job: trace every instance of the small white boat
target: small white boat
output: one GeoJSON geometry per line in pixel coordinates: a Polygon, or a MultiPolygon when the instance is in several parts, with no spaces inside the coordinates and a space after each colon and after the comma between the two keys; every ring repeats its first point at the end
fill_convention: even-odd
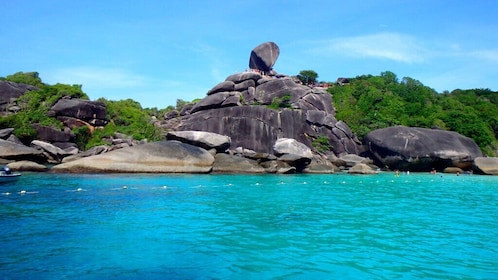
{"type": "Polygon", "coordinates": [[[0,168],[0,184],[3,183],[16,181],[21,175],[20,173],[13,173],[11,169],[6,166],[0,168]]]}

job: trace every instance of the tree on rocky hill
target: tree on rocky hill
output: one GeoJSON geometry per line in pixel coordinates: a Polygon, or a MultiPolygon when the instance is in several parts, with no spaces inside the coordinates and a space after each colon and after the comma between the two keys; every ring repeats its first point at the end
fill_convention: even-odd
{"type": "Polygon", "coordinates": [[[303,84],[308,85],[314,84],[317,82],[318,74],[313,70],[303,70],[301,71],[300,72],[298,76],[297,74],[297,77],[303,84]]]}

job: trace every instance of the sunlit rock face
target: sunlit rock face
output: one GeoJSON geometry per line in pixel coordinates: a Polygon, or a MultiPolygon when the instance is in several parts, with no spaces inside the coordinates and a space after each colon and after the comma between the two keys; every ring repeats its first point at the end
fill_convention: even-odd
{"type": "Polygon", "coordinates": [[[332,153],[336,155],[351,154],[357,154],[361,152],[361,143],[351,131],[347,124],[335,118],[335,111],[331,94],[327,92],[326,88],[304,85],[296,78],[286,75],[276,73],[272,68],[280,52],[277,45],[271,41],[260,45],[253,49],[250,58],[249,69],[241,73],[234,73],[208,90],[205,97],[196,103],[185,106],[175,114],[167,115],[161,125],[169,131],[205,131],[227,136],[231,138],[230,149],[234,150],[239,147],[249,149],[259,153],[273,154],[273,146],[278,138],[291,138],[309,147],[313,152],[332,153]]]}

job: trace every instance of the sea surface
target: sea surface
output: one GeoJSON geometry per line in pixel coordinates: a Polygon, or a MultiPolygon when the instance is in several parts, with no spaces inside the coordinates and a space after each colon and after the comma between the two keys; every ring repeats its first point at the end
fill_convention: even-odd
{"type": "Polygon", "coordinates": [[[372,175],[142,175],[82,175],[25,173],[16,184],[0,185],[0,279],[394,279],[498,279],[498,176],[402,174],[398,177],[391,173],[372,175]]]}

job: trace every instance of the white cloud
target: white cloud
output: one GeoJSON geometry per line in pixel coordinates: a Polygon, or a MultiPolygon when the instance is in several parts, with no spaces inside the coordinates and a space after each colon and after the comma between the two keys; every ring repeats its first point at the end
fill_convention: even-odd
{"type": "Polygon", "coordinates": [[[139,87],[145,85],[147,79],[146,77],[117,68],[82,67],[74,67],[70,68],[57,69],[51,73],[47,73],[49,82],[73,84],[80,84],[90,88],[110,89],[135,87],[139,87]]]}
{"type": "Polygon", "coordinates": [[[95,99],[103,97],[109,100],[118,100],[130,98],[140,103],[144,107],[153,107],[164,108],[169,105],[174,105],[178,98],[184,99],[189,101],[195,98],[201,97],[205,94],[204,90],[191,85],[188,81],[178,80],[169,80],[135,73],[125,69],[113,68],[85,67],[73,67],[69,68],[57,69],[47,73],[44,79],[50,84],[60,83],[67,84],[79,84],[83,85],[83,91],[88,94],[91,99],[95,99]]]}
{"type": "Polygon", "coordinates": [[[402,63],[417,63],[426,61],[430,53],[415,37],[397,33],[378,33],[374,34],[351,37],[345,37],[328,40],[312,42],[311,50],[314,54],[325,55],[337,55],[355,57],[367,57],[391,60],[402,63]]]}
{"type": "Polygon", "coordinates": [[[495,50],[480,50],[471,52],[470,55],[473,57],[485,60],[494,62],[498,62],[498,49],[493,49],[495,50]]]}

